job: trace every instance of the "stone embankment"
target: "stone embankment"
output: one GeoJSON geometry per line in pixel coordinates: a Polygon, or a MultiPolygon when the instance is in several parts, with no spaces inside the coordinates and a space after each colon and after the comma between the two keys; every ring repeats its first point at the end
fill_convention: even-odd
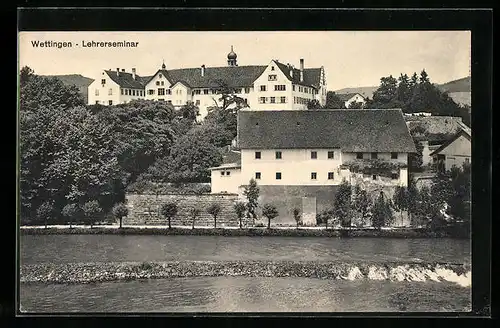
{"type": "Polygon", "coordinates": [[[285,261],[224,261],[220,262],[206,261],[185,261],[183,262],[146,262],[142,263],[132,262],[72,263],[63,263],[59,264],[49,263],[22,265],[20,272],[20,282],[25,283],[90,283],[120,280],[153,279],[166,278],[191,277],[243,276],[250,277],[291,277],[352,280],[365,279],[387,281],[447,281],[457,283],[465,287],[470,286],[471,280],[470,264],[434,263],[408,263],[403,262],[371,263],[307,262],[285,261]]]}
{"type": "Polygon", "coordinates": [[[339,229],[309,228],[274,228],[270,229],[262,228],[245,228],[241,229],[233,228],[198,228],[192,229],[188,227],[182,228],[175,228],[169,229],[165,227],[128,227],[120,229],[116,227],[101,227],[97,226],[91,229],[87,227],[61,228],[46,228],[21,227],[21,235],[48,235],[52,234],[56,235],[65,234],[110,234],[133,235],[171,235],[236,236],[274,236],[297,237],[373,237],[396,238],[435,238],[446,237],[469,238],[465,236],[451,234],[445,231],[434,231],[425,228],[415,229],[410,228],[394,229],[339,229]]]}

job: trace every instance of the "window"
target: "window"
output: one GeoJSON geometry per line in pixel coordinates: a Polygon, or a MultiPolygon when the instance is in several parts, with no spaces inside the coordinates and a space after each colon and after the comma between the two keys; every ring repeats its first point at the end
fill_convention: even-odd
{"type": "Polygon", "coordinates": [[[121,95],[124,95],[124,89],[121,89],[121,95]]]}
{"type": "Polygon", "coordinates": [[[260,87],[260,91],[266,91],[266,85],[261,85],[260,87]]]}
{"type": "Polygon", "coordinates": [[[226,176],[229,176],[231,172],[229,171],[227,171],[226,174],[226,176]]]}
{"type": "Polygon", "coordinates": [[[149,95],[154,95],[154,89],[149,89],[148,92],[149,95]]]}
{"type": "Polygon", "coordinates": [[[222,171],[220,172],[222,177],[223,176],[225,175],[225,171],[222,171]]]}
{"type": "Polygon", "coordinates": [[[396,173],[391,173],[391,178],[394,179],[398,179],[399,177],[400,176],[396,173]]]}
{"type": "Polygon", "coordinates": [[[160,81],[156,81],[156,85],[159,86],[160,85],[160,81]]]}
{"type": "Polygon", "coordinates": [[[274,67],[275,66],[271,66],[271,70],[274,71],[275,70],[274,67]]]}
{"type": "Polygon", "coordinates": [[[170,100],[166,101],[170,104],[172,104],[172,100],[170,100]]]}
{"type": "Polygon", "coordinates": [[[96,105],[100,103],[99,102],[98,99],[95,103],[96,105]]]}
{"type": "Polygon", "coordinates": [[[398,159],[398,153],[396,152],[392,152],[391,155],[391,159],[398,159]]]}
{"type": "Polygon", "coordinates": [[[160,98],[157,100],[161,102],[165,101],[165,99],[161,98],[160,98]]]}
{"type": "Polygon", "coordinates": [[[275,91],[285,91],[286,89],[286,85],[275,85],[275,91]]]}
{"type": "Polygon", "coordinates": [[[97,89],[95,89],[95,96],[99,96],[99,90],[97,89]]]}
{"type": "Polygon", "coordinates": [[[269,75],[268,77],[268,81],[276,81],[277,79],[277,75],[269,75]]]}
{"type": "Polygon", "coordinates": [[[259,99],[259,103],[264,104],[266,103],[266,97],[260,97],[259,99]]]}
{"type": "Polygon", "coordinates": [[[105,84],[106,83],[106,79],[102,79],[101,82],[101,84],[105,84]]]}
{"type": "Polygon", "coordinates": [[[328,151],[328,156],[327,154],[328,159],[333,159],[334,157],[334,151],[328,151]]]}
{"type": "Polygon", "coordinates": [[[465,163],[469,164],[470,162],[469,158],[465,158],[465,163]]]}
{"type": "Polygon", "coordinates": [[[250,93],[250,88],[246,87],[245,89],[245,93],[250,93]]]}
{"type": "Polygon", "coordinates": [[[261,180],[261,172],[256,172],[255,175],[255,179],[259,180],[260,178],[261,180]]]}
{"type": "Polygon", "coordinates": [[[316,172],[312,172],[311,175],[311,180],[316,180],[317,178],[317,173],[316,172]]]}
{"type": "Polygon", "coordinates": [[[113,90],[111,87],[108,91],[108,95],[112,95],[113,94],[113,90]]]}
{"type": "Polygon", "coordinates": [[[281,180],[282,177],[281,172],[276,172],[276,180],[281,180]]]}
{"type": "Polygon", "coordinates": [[[311,159],[317,159],[317,152],[315,151],[311,151],[311,159]]]}
{"type": "Polygon", "coordinates": [[[257,152],[255,152],[255,159],[261,159],[261,152],[259,151],[257,152]]]}
{"type": "Polygon", "coordinates": [[[356,154],[356,159],[363,159],[363,153],[359,152],[357,153],[356,154]]]}
{"type": "Polygon", "coordinates": [[[209,90],[208,89],[204,89],[203,92],[206,96],[207,95],[209,94],[209,90]]]}
{"type": "Polygon", "coordinates": [[[196,100],[196,106],[199,106],[200,104],[200,100],[196,100]]]}
{"type": "Polygon", "coordinates": [[[372,175],[372,180],[377,180],[377,175],[372,175]]]}
{"type": "Polygon", "coordinates": [[[197,95],[201,94],[201,90],[197,89],[198,90],[194,90],[194,94],[198,94],[197,95]]]}
{"type": "Polygon", "coordinates": [[[371,155],[371,159],[377,159],[378,158],[378,154],[374,152],[372,152],[371,155]]]}
{"type": "Polygon", "coordinates": [[[212,94],[216,94],[217,92],[218,91],[214,89],[211,91],[212,94]]]}
{"type": "Polygon", "coordinates": [[[161,81],[160,85],[161,84],[162,87],[164,85],[164,81],[161,81]]]}
{"type": "Polygon", "coordinates": [[[328,172],[328,178],[329,180],[333,180],[334,178],[334,172],[328,172]]]}
{"type": "Polygon", "coordinates": [[[132,90],[132,95],[135,96],[136,96],[136,90],[134,90],[136,89],[132,90]]]}
{"type": "Polygon", "coordinates": [[[113,105],[113,104],[112,100],[109,100],[108,103],[109,105],[113,105]]]}
{"type": "Polygon", "coordinates": [[[295,91],[295,85],[292,85],[292,90],[295,91]]]}
{"type": "Polygon", "coordinates": [[[280,102],[282,103],[286,103],[286,97],[280,97],[280,102]]]}
{"type": "Polygon", "coordinates": [[[275,158],[278,159],[282,159],[282,152],[280,151],[276,151],[275,154],[275,158]]]}
{"type": "Polygon", "coordinates": [[[171,89],[166,89],[166,93],[167,95],[171,95],[171,89]]]}
{"type": "Polygon", "coordinates": [[[161,96],[165,95],[165,89],[163,88],[158,88],[158,95],[161,96]]]}
{"type": "Polygon", "coordinates": [[[275,103],[276,101],[275,102],[275,97],[270,97],[270,103],[275,103]]]}

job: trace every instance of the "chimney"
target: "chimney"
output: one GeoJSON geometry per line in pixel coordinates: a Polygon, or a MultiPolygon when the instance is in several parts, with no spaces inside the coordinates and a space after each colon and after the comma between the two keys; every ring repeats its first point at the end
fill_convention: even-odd
{"type": "Polygon", "coordinates": [[[304,64],[304,60],[302,57],[300,60],[300,82],[303,82],[303,78],[304,64]]]}
{"type": "Polygon", "coordinates": [[[120,68],[117,68],[116,71],[118,77],[119,75],[120,68]]]}
{"type": "Polygon", "coordinates": [[[201,65],[201,76],[203,77],[205,74],[205,65],[203,65],[205,64],[201,65]]]}
{"type": "Polygon", "coordinates": [[[135,81],[136,78],[136,69],[134,68],[132,68],[132,76],[135,81]]]}

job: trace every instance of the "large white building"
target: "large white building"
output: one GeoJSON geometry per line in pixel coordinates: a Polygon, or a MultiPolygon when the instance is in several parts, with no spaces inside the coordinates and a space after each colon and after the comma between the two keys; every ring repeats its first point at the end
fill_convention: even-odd
{"type": "Polygon", "coordinates": [[[131,73],[119,68],[100,72],[99,77],[88,87],[89,104],[113,105],[128,102],[133,99],[146,99],[170,102],[177,108],[189,103],[196,105],[199,109],[200,120],[208,114],[208,108],[216,104],[221,105],[219,90],[223,84],[233,90],[236,95],[245,100],[249,108],[253,110],[294,110],[307,109],[307,102],[316,99],[322,106],[326,104],[326,96],[327,92],[324,68],[306,68],[304,59],[300,59],[300,67],[296,68],[289,64],[284,64],[276,60],[271,60],[267,65],[241,66],[237,65],[237,56],[231,46],[231,51],[227,56],[228,65],[224,67],[209,67],[202,65],[197,68],[167,69],[165,64],[152,76],[138,76],[134,68],[131,73]]]}

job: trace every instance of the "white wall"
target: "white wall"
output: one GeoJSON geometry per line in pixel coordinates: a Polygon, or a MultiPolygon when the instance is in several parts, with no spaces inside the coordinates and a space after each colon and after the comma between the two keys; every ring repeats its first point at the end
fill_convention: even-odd
{"type": "Polygon", "coordinates": [[[172,103],[174,106],[179,107],[184,105],[188,102],[187,101],[192,99],[191,92],[190,88],[181,83],[176,83],[172,88],[172,96],[171,94],[172,103]]]}
{"type": "Polygon", "coordinates": [[[127,103],[133,100],[140,99],[145,99],[144,93],[141,95],[140,91],[144,92],[144,90],[145,89],[136,89],[122,88],[121,90],[123,90],[123,94],[122,96],[121,91],[120,91],[119,102],[122,103],[127,103]],[[135,90],[135,96],[131,95],[132,90],[135,90]],[[126,93],[125,89],[128,89],[128,96],[126,93]]]}
{"type": "MultiPolygon", "coordinates": [[[[88,105],[96,104],[96,101],[99,101],[99,104],[104,105],[108,105],[110,100],[112,100],[114,106],[115,105],[120,103],[120,89],[119,85],[112,80],[105,71],[101,71],[94,79],[94,81],[89,85],[88,90],[88,105]],[[104,85],[100,83],[102,79],[106,80],[104,85]],[[113,94],[109,95],[109,92],[110,88],[113,94]],[[98,95],[95,94],[96,90],[98,90],[98,95]]],[[[114,71],[113,74],[117,74],[114,71]]]]}
{"type": "Polygon", "coordinates": [[[261,172],[261,179],[257,180],[258,184],[265,185],[335,185],[341,182],[339,174],[339,167],[342,162],[341,153],[339,149],[297,149],[253,150],[245,149],[241,151],[242,157],[242,184],[248,183],[250,179],[255,177],[255,172],[261,172]],[[275,159],[275,151],[282,151],[282,159],[275,159]],[[334,159],[327,159],[327,151],[334,151],[334,159]],[[310,151],[317,151],[317,159],[311,159],[310,151]],[[261,151],[261,159],[255,159],[255,151],[261,151]],[[328,172],[334,172],[334,180],[328,180],[328,172]],[[276,172],[281,172],[282,175],[281,180],[276,180],[276,172]],[[316,180],[311,179],[311,172],[316,172],[317,175],[316,180]]]}
{"type": "Polygon", "coordinates": [[[293,104],[292,91],[292,84],[275,63],[272,61],[261,75],[254,82],[253,91],[254,89],[254,94],[251,98],[251,104],[250,106],[252,110],[287,110],[291,109],[293,104]],[[275,91],[275,85],[285,85],[285,91],[275,91]],[[266,104],[261,104],[259,100],[261,96],[267,98],[266,104]],[[276,81],[269,81],[269,75],[276,75],[276,81]],[[280,103],[280,97],[286,97],[286,103],[280,103]],[[261,85],[266,85],[266,91],[260,91],[261,85]],[[271,97],[275,97],[275,104],[271,103],[271,97]]]}
{"type": "Polygon", "coordinates": [[[357,94],[356,95],[352,97],[352,98],[345,102],[345,107],[348,108],[351,103],[356,102],[365,104],[366,102],[364,98],[361,95],[357,94]]]}
{"type": "Polygon", "coordinates": [[[157,72],[157,74],[149,81],[145,87],[145,92],[146,94],[145,99],[151,100],[155,100],[162,99],[166,101],[171,100],[171,95],[168,94],[168,89],[169,91],[171,83],[161,72],[157,72]],[[165,90],[165,95],[158,95],[158,89],[160,88],[164,88],[165,90]],[[149,90],[154,90],[154,94],[152,95],[149,94],[149,90]],[[156,82],[160,82],[160,85],[156,85],[156,82]],[[161,85],[162,81],[164,85],[161,85]]]}
{"type": "Polygon", "coordinates": [[[449,145],[439,153],[445,155],[445,166],[446,170],[448,170],[455,165],[455,166],[460,167],[467,161],[471,162],[471,141],[461,134],[460,136],[449,145]]]}
{"type": "Polygon", "coordinates": [[[219,193],[223,192],[232,193],[238,193],[238,189],[241,184],[241,172],[240,168],[228,168],[224,169],[217,169],[211,171],[211,193],[219,193]],[[227,172],[230,172],[230,175],[227,175],[227,172]],[[224,175],[220,174],[224,171],[224,175]]]}

